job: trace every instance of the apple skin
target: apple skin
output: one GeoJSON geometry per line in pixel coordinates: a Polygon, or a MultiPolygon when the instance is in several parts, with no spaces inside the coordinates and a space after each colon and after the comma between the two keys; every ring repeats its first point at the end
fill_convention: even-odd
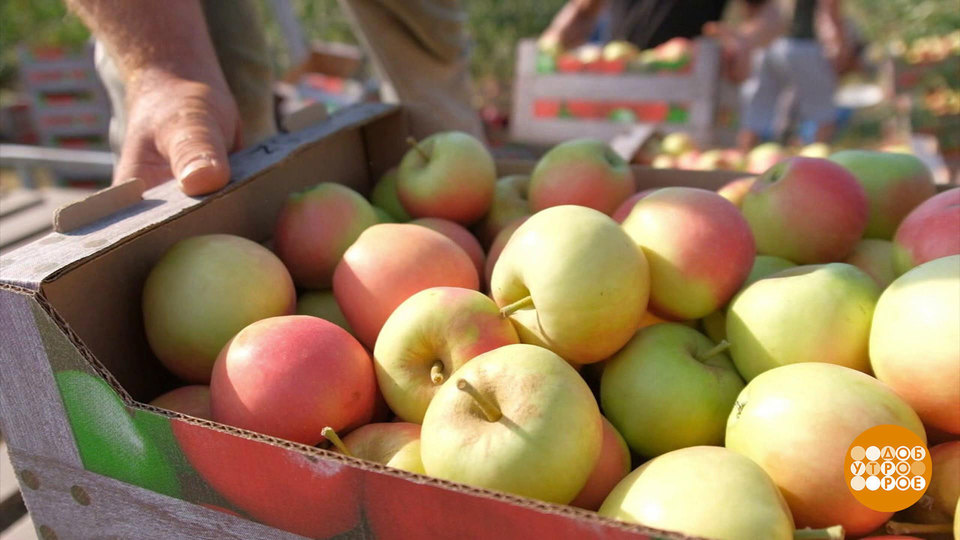
{"type": "Polygon", "coordinates": [[[436,362],[441,362],[443,380],[449,379],[459,369],[474,357],[502,346],[519,343],[517,334],[509,320],[501,316],[499,309],[492,299],[475,290],[452,287],[435,287],[418,292],[400,304],[387,320],[378,337],[374,351],[374,364],[379,387],[387,403],[400,419],[421,424],[426,409],[441,384],[431,381],[431,369],[436,362]]]}
{"type": "Polygon", "coordinates": [[[844,262],[856,266],[872,277],[881,289],[885,289],[897,276],[894,266],[894,247],[892,241],[873,238],[866,238],[858,242],[851,253],[844,262]]]}
{"type": "Polygon", "coordinates": [[[474,358],[441,386],[427,410],[421,430],[421,455],[426,473],[430,476],[561,504],[569,503],[584,487],[601,452],[602,440],[602,418],[592,393],[574,369],[556,354],[534,345],[518,344],[499,348],[474,358]],[[503,412],[498,421],[489,421],[471,396],[457,386],[459,380],[465,380],[503,412]]]}
{"type": "Polygon", "coordinates": [[[302,293],[298,298],[296,310],[296,315],[307,315],[321,318],[335,324],[353,335],[352,330],[337,302],[331,289],[321,291],[307,291],[302,293]]]}
{"type": "Polygon", "coordinates": [[[956,518],[955,512],[960,502],[960,441],[956,440],[935,445],[929,448],[932,473],[928,488],[920,500],[904,512],[901,521],[907,521],[911,523],[927,523],[934,524],[949,523],[956,518]]]}
{"type": "Polygon", "coordinates": [[[454,242],[441,234],[421,226],[408,224],[380,224],[367,229],[345,253],[334,274],[334,295],[357,338],[369,349],[373,349],[382,326],[394,309],[410,296],[421,290],[438,286],[461,287],[475,289],[479,288],[479,276],[469,256],[454,242]]]}
{"type": "Polygon", "coordinates": [[[151,270],[144,285],[142,303],[145,330],[150,347],[164,366],[186,382],[208,384],[214,362],[221,349],[236,333],[257,320],[293,313],[296,300],[295,284],[280,259],[266,248],[250,240],[232,235],[217,234],[196,236],[182,240],[169,249],[151,270]]]}
{"type": "Polygon", "coordinates": [[[360,522],[360,491],[357,487],[361,480],[358,470],[332,458],[320,460],[306,456],[296,450],[204,426],[192,424],[173,418],[170,423],[174,435],[188,461],[208,484],[234,506],[264,524],[311,538],[328,538],[355,528],[360,522]]]}
{"type": "Polygon", "coordinates": [[[404,422],[391,422],[387,423],[373,423],[358,427],[341,440],[353,456],[417,474],[425,474],[420,456],[420,434],[421,428],[419,424],[404,422]]]}
{"type": "Polygon", "coordinates": [[[773,481],[757,464],[741,455],[721,447],[695,446],[667,453],[644,464],[621,481],[604,502],[599,511],[602,516],[695,537],[728,540],[750,539],[793,540],[794,524],[788,506],[773,481]]]}
{"type": "Polygon", "coordinates": [[[161,395],[148,403],[153,406],[208,420],[212,419],[210,407],[210,390],[208,385],[189,385],[172,390],[161,395]]]}
{"type": "Polygon", "coordinates": [[[412,219],[401,203],[397,191],[397,169],[394,167],[385,172],[372,190],[370,197],[370,201],[374,206],[382,209],[394,219],[391,222],[406,222],[412,219]]]}
{"type": "Polygon", "coordinates": [[[643,251],[650,268],[650,310],[667,318],[684,320],[701,318],[726,304],[738,290],[749,273],[756,254],[753,236],[746,221],[734,205],[714,192],[697,188],[671,187],[658,190],[638,202],[621,227],[643,251]]]}
{"type": "Polygon", "coordinates": [[[568,205],[543,210],[528,219],[514,232],[500,256],[493,271],[491,290],[494,299],[501,308],[529,296],[533,305],[518,310],[509,315],[522,341],[548,348],[575,365],[600,361],[610,356],[628,341],[638,326],[647,306],[650,278],[646,260],[642,252],[614,220],[599,212],[585,207],[568,205]]]}
{"type": "Polygon", "coordinates": [[[434,217],[446,219],[468,226],[480,219],[489,211],[493,198],[496,179],[495,164],[490,154],[481,142],[472,136],[462,132],[451,131],[433,134],[418,143],[405,154],[398,168],[397,177],[397,193],[404,208],[413,218],[434,217]]]}
{"type": "Polygon", "coordinates": [[[291,194],[287,199],[279,214],[274,231],[273,249],[290,272],[296,285],[302,288],[317,289],[329,288],[334,270],[344,252],[365,229],[379,222],[377,215],[372,206],[359,194],[347,187],[340,184],[325,182],[303,192],[291,194]]]}
{"type": "Polygon", "coordinates": [[[641,191],[634,194],[629,197],[621,203],[611,216],[616,221],[622,224],[629,215],[637,203],[643,198],[657,190],[656,188],[641,191]]]}
{"type": "Polygon", "coordinates": [[[800,264],[813,264],[839,261],[845,259],[862,236],[868,217],[868,204],[866,194],[854,176],[842,167],[828,160],[813,158],[792,158],[776,165],[758,178],[743,199],[741,209],[753,232],[758,253],[779,256],[800,264]]]}
{"type": "Polygon", "coordinates": [[[744,197],[757,178],[753,176],[749,176],[732,180],[717,190],[718,194],[728,200],[738,208],[740,208],[744,197]]]}
{"type": "Polygon", "coordinates": [[[960,237],[957,233],[960,228],[960,188],[952,188],[936,195],[916,207],[901,223],[894,237],[895,251],[894,265],[899,275],[916,266],[935,259],[960,253],[960,237]]]}
{"type": "Polygon", "coordinates": [[[740,374],[749,381],[765,371],[788,364],[811,362],[831,363],[870,373],[868,349],[872,315],[881,291],[872,279],[858,268],[842,263],[802,266],[785,270],[755,282],[737,295],[728,308],[726,322],[727,337],[731,344],[730,352],[740,374]]]}
{"type": "Polygon", "coordinates": [[[759,280],[787,269],[797,267],[795,263],[780,257],[765,255],[757,255],[750,272],[741,289],[744,289],[753,283],[759,280]]]}
{"type": "Polygon", "coordinates": [[[914,408],[926,424],[954,434],[960,434],[960,302],[960,254],[927,262],[911,270],[893,282],[881,295],[874,314],[869,346],[871,365],[877,378],[890,386],[908,403],[914,408]]]}
{"type": "Polygon", "coordinates": [[[834,364],[812,362],[784,366],[765,372],[749,382],[740,395],[727,423],[725,444],[727,448],[745,455],[760,465],[779,487],[789,505],[797,527],[819,528],[841,524],[850,536],[860,536],[872,531],[889,519],[892,513],[872,510],[860,503],[846,486],[843,473],[844,457],[851,442],[866,429],[885,424],[901,426],[912,431],[925,442],[924,427],[915,412],[885,384],[868,375],[834,364]]]}
{"type": "Polygon", "coordinates": [[[709,357],[703,356],[716,346],[712,341],[695,330],[677,323],[663,323],[642,329],[618,352],[606,362],[600,384],[600,400],[603,411],[635,453],[648,458],[689,446],[722,444],[726,422],[737,396],[745,385],[728,356],[721,352],[709,357]]]}
{"type": "Polygon", "coordinates": [[[603,417],[603,428],[601,452],[592,471],[580,493],[569,504],[573,506],[595,511],[599,508],[609,493],[631,470],[631,457],[629,449],[623,438],[609,420],[603,417]]]}
{"type": "Polygon", "coordinates": [[[210,388],[212,418],[217,422],[309,445],[315,445],[324,440],[321,431],[326,425],[342,432],[369,422],[373,414],[376,386],[373,364],[367,352],[353,336],[334,324],[316,317],[293,315],[262,320],[245,328],[225,346],[214,367],[210,388]]]}
{"type": "Polygon", "coordinates": [[[690,135],[684,132],[675,132],[665,135],[661,144],[661,151],[670,156],[677,157],[689,151],[696,149],[696,145],[690,135]]]}
{"type": "Polygon", "coordinates": [[[439,218],[420,218],[409,222],[412,224],[423,226],[441,234],[454,241],[469,256],[477,271],[478,275],[482,275],[484,270],[485,258],[484,250],[477,239],[471,232],[461,225],[451,221],[439,218]]]}
{"type": "Polygon", "coordinates": [[[773,142],[766,142],[755,147],[748,152],[746,158],[746,168],[748,173],[755,174],[762,174],[769,169],[784,159],[788,158],[788,155],[780,144],[773,142]]]}
{"type": "Polygon", "coordinates": [[[869,203],[869,218],[863,237],[890,240],[901,222],[915,207],[936,194],[936,188],[929,168],[917,157],[909,154],[880,152],[864,150],[847,150],[832,154],[829,159],[850,171],[865,190],[869,203]]]}
{"type": "Polygon", "coordinates": [[[499,179],[495,186],[494,197],[489,212],[475,228],[478,237],[484,246],[489,247],[502,229],[517,219],[531,215],[527,198],[530,179],[529,175],[511,175],[499,179]]]}
{"type": "Polygon", "coordinates": [[[616,153],[605,142],[589,139],[577,139],[560,144],[554,147],[541,158],[532,172],[529,187],[529,209],[535,213],[547,208],[564,205],[577,205],[589,207],[609,215],[613,213],[621,203],[635,191],[634,177],[628,163],[616,153]]]}
{"type": "Polygon", "coordinates": [[[651,162],[651,167],[655,169],[669,169],[677,167],[676,158],[673,156],[665,154],[660,154],[655,156],[651,162]]]}
{"type": "Polygon", "coordinates": [[[497,261],[504,248],[512,235],[521,224],[524,223],[529,216],[524,216],[515,220],[503,228],[497,235],[491,245],[487,254],[484,271],[484,282],[488,288],[492,279],[492,275],[497,261]]]}
{"type": "Polygon", "coordinates": [[[831,149],[828,144],[821,142],[816,142],[805,145],[796,155],[803,157],[822,158],[828,158],[831,153],[831,149]]]}

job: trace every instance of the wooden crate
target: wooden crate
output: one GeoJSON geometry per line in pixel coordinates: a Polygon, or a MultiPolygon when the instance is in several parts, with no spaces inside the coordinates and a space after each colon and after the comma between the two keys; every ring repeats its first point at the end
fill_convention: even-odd
{"type": "MultiPolygon", "coordinates": [[[[346,538],[608,538],[613,539],[678,538],[682,536],[607,520],[592,512],[446,482],[145,405],[159,394],[181,385],[157,361],[146,343],[140,307],[141,290],[149,269],[176,241],[198,234],[231,233],[261,242],[269,240],[276,215],[288,194],[326,180],[342,183],[363,191],[406,152],[407,122],[401,108],[369,103],[346,110],[313,127],[275,137],[231,157],[232,181],[225,189],[203,198],[186,197],[172,181],[140,194],[134,183],[116,186],[60,212],[61,227],[78,228],[49,235],[0,258],[0,422],[27,506],[42,538],[287,538],[336,536],[346,538]],[[132,196],[132,206],[112,203],[132,196]]],[[[678,184],[716,188],[734,174],[654,170],[635,168],[642,188],[678,184]]],[[[531,171],[531,161],[499,162],[501,174],[531,171]]]]}
{"type": "Polygon", "coordinates": [[[608,141],[632,129],[636,124],[610,121],[563,118],[553,118],[539,109],[544,100],[576,104],[605,103],[615,107],[617,103],[634,103],[655,107],[659,104],[684,106],[687,112],[686,123],[657,122],[660,131],[687,131],[702,144],[706,145],[712,142],[719,82],[720,50],[715,40],[702,38],[695,41],[693,68],[684,73],[650,74],[546,73],[537,73],[537,46],[534,40],[522,40],[518,46],[511,123],[511,137],[517,141],[538,144],[553,144],[578,137],[593,137],[608,141]]]}

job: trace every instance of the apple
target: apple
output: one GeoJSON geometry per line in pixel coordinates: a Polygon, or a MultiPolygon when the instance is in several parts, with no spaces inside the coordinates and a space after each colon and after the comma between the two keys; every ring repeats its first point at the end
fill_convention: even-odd
{"type": "Polygon", "coordinates": [[[744,170],[746,166],[746,155],[741,150],[732,148],[722,149],[722,162],[727,170],[744,170]]]}
{"type": "Polygon", "coordinates": [[[651,167],[657,169],[670,169],[676,167],[676,160],[673,156],[664,154],[656,155],[651,162],[651,167]]]}
{"type": "Polygon", "coordinates": [[[726,420],[744,383],[724,351],[728,344],[717,345],[694,329],[676,323],[663,323],[642,329],[619,351],[606,362],[600,385],[600,402],[605,415],[623,436],[632,451],[644,457],[653,457],[681,448],[699,445],[721,445],[723,441],[726,420]]]}
{"type": "Polygon", "coordinates": [[[388,318],[381,331],[374,350],[374,363],[379,386],[388,405],[402,420],[421,423],[428,405],[442,383],[474,357],[493,349],[520,342],[517,334],[509,320],[501,316],[498,306],[490,298],[475,290],[452,287],[434,287],[416,293],[403,302],[388,318]]]}
{"type": "Polygon", "coordinates": [[[661,151],[670,156],[677,157],[688,152],[696,149],[696,145],[690,135],[684,132],[675,132],[665,135],[661,144],[661,151]]]}
{"type": "Polygon", "coordinates": [[[616,221],[622,224],[623,222],[629,215],[638,201],[657,190],[657,188],[653,188],[638,192],[632,195],[625,200],[620,205],[611,216],[616,221]]]}
{"type": "Polygon", "coordinates": [[[378,463],[417,474],[425,474],[420,456],[421,450],[420,439],[421,425],[407,422],[391,422],[389,423],[371,423],[358,428],[342,439],[329,427],[324,436],[334,444],[335,450],[345,455],[378,463]]]}
{"type": "Polygon", "coordinates": [[[761,374],[749,382],[739,396],[727,422],[725,446],[750,458],[764,469],[784,495],[798,527],[824,527],[839,524],[852,536],[865,535],[887,521],[892,513],[873,510],[859,502],[846,485],[844,475],[844,458],[852,441],[865,430],[880,425],[897,425],[913,431],[921,440],[926,441],[923,425],[914,411],[886,385],[870,376],[842,366],[820,362],[810,362],[779,367],[761,374]]]}
{"type": "Polygon", "coordinates": [[[762,174],[775,165],[789,156],[780,144],[773,142],[766,142],[755,147],[748,152],[746,158],[746,169],[749,173],[756,174],[762,174]]]}
{"type": "Polygon", "coordinates": [[[682,187],[661,188],[639,201],[621,227],[643,251],[650,268],[650,310],[667,318],[678,319],[695,319],[705,316],[726,304],[737,291],[750,271],[756,252],[751,228],[735,206],[714,192],[702,189],[682,187]]]}
{"type": "Polygon", "coordinates": [[[530,212],[527,199],[527,194],[530,180],[528,175],[511,175],[499,179],[495,186],[494,197],[489,212],[478,225],[476,229],[478,236],[484,245],[489,247],[502,229],[512,222],[521,217],[529,216],[530,212]]]}
{"type": "Polygon", "coordinates": [[[705,335],[711,340],[718,343],[722,341],[726,340],[726,316],[725,311],[721,309],[713,312],[700,319],[700,327],[705,335]]]}
{"type": "Polygon", "coordinates": [[[770,477],[757,464],[741,455],[721,447],[697,446],[669,452],[646,463],[631,473],[616,486],[599,510],[600,515],[619,520],[695,537],[730,540],[749,539],[792,540],[794,536],[794,523],[785,500],[770,477]]]}
{"type": "Polygon", "coordinates": [[[904,512],[904,516],[912,522],[934,524],[950,523],[956,517],[955,512],[960,502],[960,458],[960,441],[956,440],[934,445],[929,449],[931,461],[931,479],[926,491],[919,501],[904,512]]]}
{"type": "Polygon", "coordinates": [[[634,44],[627,41],[618,40],[609,42],[605,44],[602,50],[602,58],[606,61],[629,61],[638,56],[641,52],[634,44]]]}
{"type": "Polygon", "coordinates": [[[700,154],[695,169],[707,171],[729,168],[722,150],[718,149],[711,149],[700,154]]]}
{"type": "Polygon", "coordinates": [[[404,209],[413,217],[435,217],[447,219],[465,225],[474,223],[488,212],[493,198],[496,174],[493,158],[481,142],[467,133],[451,131],[434,134],[419,142],[412,141],[412,147],[403,158],[397,171],[397,192],[404,209]]]}
{"type": "Polygon", "coordinates": [[[862,236],[867,223],[868,207],[865,192],[853,175],[840,166],[828,160],[802,157],[783,161],[759,176],[742,201],[741,210],[755,236],[758,253],[779,256],[801,264],[835,262],[845,259],[862,236]]]}
{"type": "Polygon", "coordinates": [[[393,221],[405,222],[412,219],[401,203],[397,191],[397,168],[392,168],[383,174],[373,189],[370,196],[371,202],[375,207],[382,209],[395,219],[393,221]]]}
{"type": "Polygon", "coordinates": [[[332,290],[324,290],[322,291],[307,291],[302,293],[298,299],[296,309],[296,314],[301,315],[307,315],[321,318],[333,323],[350,333],[353,334],[352,330],[337,302],[332,290]]]}
{"type": "Polygon", "coordinates": [[[751,188],[756,179],[754,176],[749,176],[732,180],[717,190],[717,193],[732,203],[739,209],[746,194],[751,188]]]}
{"type": "Polygon", "coordinates": [[[333,272],[343,253],[366,228],[378,223],[376,212],[363,197],[348,187],[334,183],[326,182],[299,193],[291,194],[282,207],[274,229],[273,249],[290,272],[296,285],[303,288],[321,289],[330,287],[333,272]]]}
{"type": "Polygon", "coordinates": [[[421,226],[408,224],[378,224],[366,230],[345,253],[335,272],[333,287],[335,297],[354,333],[367,348],[373,349],[380,329],[394,309],[416,292],[435,286],[449,286],[475,289],[479,288],[479,276],[469,256],[454,242],[441,234],[421,226]]]}
{"type": "Polygon", "coordinates": [[[960,253],[960,237],[957,233],[960,228],[960,188],[952,188],[936,195],[916,207],[901,223],[894,237],[895,251],[894,262],[898,275],[916,266],[928,261],[960,253]]]}
{"type": "Polygon", "coordinates": [[[376,385],[373,364],[367,352],[354,337],[333,323],[311,316],[292,315],[259,320],[240,331],[224,348],[214,366],[210,387],[212,416],[214,421],[314,446],[324,439],[321,432],[326,425],[343,431],[369,422],[373,414],[376,385]]]}
{"type": "Polygon", "coordinates": [[[561,504],[571,502],[585,485],[602,450],[602,418],[592,393],[574,369],[557,355],[543,348],[524,344],[503,346],[474,358],[443,384],[428,407],[421,430],[421,455],[426,474],[439,478],[561,504]]]}
{"type": "Polygon", "coordinates": [[[478,240],[471,232],[461,225],[451,221],[439,218],[418,218],[409,223],[426,227],[445,236],[456,243],[469,256],[475,267],[479,276],[483,273],[485,256],[484,251],[478,240]]]}
{"type": "Polygon", "coordinates": [[[874,238],[865,238],[856,244],[853,250],[844,262],[856,266],[871,276],[881,289],[885,289],[897,276],[894,266],[894,247],[892,241],[874,238]]]}
{"type": "Polygon", "coordinates": [[[150,347],[164,366],[186,382],[208,384],[213,365],[221,349],[236,333],[257,320],[292,313],[296,302],[294,283],[280,259],[266,248],[250,240],[233,235],[215,234],[196,236],[179,241],[167,251],[151,270],[144,285],[142,303],[145,331],[150,347]]]}
{"type": "Polygon", "coordinates": [[[621,203],[635,191],[634,178],[628,163],[602,141],[589,139],[577,139],[560,144],[554,147],[539,160],[531,175],[529,187],[529,208],[534,214],[546,208],[564,205],[580,205],[595,209],[608,215],[612,214],[621,203]]]}
{"type": "Polygon", "coordinates": [[[377,218],[378,223],[396,223],[400,220],[398,220],[385,210],[376,206],[372,206],[377,218]]]}
{"type": "Polygon", "coordinates": [[[208,385],[189,385],[172,390],[157,397],[148,404],[153,406],[208,420],[211,420],[210,401],[210,390],[208,385]]]}
{"type": "Polygon", "coordinates": [[[631,470],[631,457],[629,449],[623,438],[606,418],[603,418],[603,425],[602,444],[600,454],[586,483],[577,496],[569,504],[573,506],[596,511],[610,492],[631,470]]]}
{"type": "Polygon", "coordinates": [[[657,60],[670,69],[679,69],[690,60],[693,46],[689,39],[682,37],[674,37],[654,48],[657,55],[657,60]]]}
{"type": "Polygon", "coordinates": [[[790,261],[780,257],[765,255],[757,255],[749,274],[743,284],[741,290],[744,289],[753,283],[759,280],[787,269],[796,267],[797,265],[790,261]]]}
{"type": "Polygon", "coordinates": [[[516,219],[501,230],[493,241],[487,254],[484,271],[484,282],[488,288],[490,286],[493,270],[500,255],[512,235],[521,224],[527,220],[527,216],[516,219]]]}
{"type": "Polygon", "coordinates": [[[617,223],[604,214],[586,207],[570,205],[550,208],[533,215],[514,232],[497,261],[491,280],[491,292],[494,299],[515,326],[522,342],[544,346],[574,364],[598,362],[610,356],[627,342],[636,330],[646,308],[649,292],[649,270],[643,253],[617,223]]]}
{"type": "Polygon", "coordinates": [[[829,144],[821,142],[816,142],[805,145],[796,155],[803,157],[822,158],[828,158],[832,152],[829,144]]]}
{"type": "Polygon", "coordinates": [[[699,170],[700,151],[696,150],[688,150],[676,158],[675,167],[682,170],[699,170]]]}
{"type": "Polygon", "coordinates": [[[954,434],[960,434],[960,301],[960,254],[927,262],[911,270],[894,281],[881,295],[874,314],[869,346],[871,365],[877,378],[889,385],[918,413],[925,423],[954,434]]]}
{"type": "Polygon", "coordinates": [[[911,154],[879,152],[864,150],[848,150],[832,154],[829,159],[850,171],[865,190],[869,203],[869,217],[864,237],[891,240],[900,223],[915,207],[936,194],[936,190],[930,170],[919,158],[911,154]]]}
{"type": "Polygon", "coordinates": [[[802,266],[785,270],[753,283],[736,296],[729,306],[726,319],[726,333],[731,345],[731,355],[740,373],[748,382],[765,371],[787,364],[810,362],[832,363],[865,372],[870,370],[868,347],[872,316],[881,291],[871,277],[854,266],[841,263],[802,266]]]}

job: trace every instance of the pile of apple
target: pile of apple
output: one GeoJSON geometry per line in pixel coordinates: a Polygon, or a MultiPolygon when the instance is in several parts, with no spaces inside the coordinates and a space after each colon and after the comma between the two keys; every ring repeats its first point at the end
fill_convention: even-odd
{"type": "MultiPolygon", "coordinates": [[[[710,538],[793,538],[794,529],[840,526],[854,536],[874,531],[893,515],[860,505],[843,482],[844,454],[855,437],[873,425],[901,425],[931,443],[960,435],[960,188],[937,194],[926,167],[910,154],[844,151],[825,158],[794,157],[771,166],[732,201],[710,190],[675,187],[635,192],[645,179],[600,141],[576,140],[556,146],[542,157],[530,176],[497,177],[494,161],[479,141],[452,131],[414,142],[397,168],[386,173],[372,191],[372,204],[350,188],[328,182],[290,196],[278,217],[271,250],[249,240],[229,235],[198,236],[178,242],[153,268],[144,286],[143,310],[148,340],[160,361],[189,384],[153,401],[157,405],[304,444],[333,448],[348,455],[431,476],[592,510],[613,518],[710,538]]],[[[933,446],[935,465],[922,519],[946,522],[956,513],[960,441],[933,446]]]]}
{"type": "Polygon", "coordinates": [[[628,41],[612,41],[603,45],[593,44],[586,44],[570,50],[560,50],[556,44],[542,41],[538,44],[537,72],[542,73],[560,72],[564,73],[585,72],[609,74],[617,74],[627,72],[638,73],[661,74],[686,73],[691,69],[694,55],[694,43],[686,38],[678,37],[669,40],[651,49],[641,50],[628,41]]]}
{"type": "Polygon", "coordinates": [[[889,48],[891,54],[897,57],[903,57],[909,64],[921,64],[941,61],[951,56],[960,55],[960,30],[937,36],[926,36],[915,39],[909,45],[902,40],[898,40],[890,43],[889,48]]]}

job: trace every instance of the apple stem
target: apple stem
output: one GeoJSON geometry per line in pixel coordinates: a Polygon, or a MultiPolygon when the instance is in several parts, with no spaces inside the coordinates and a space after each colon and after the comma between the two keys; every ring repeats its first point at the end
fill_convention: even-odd
{"type": "Polygon", "coordinates": [[[711,358],[716,355],[726,351],[730,347],[730,343],[725,339],[701,355],[696,358],[701,362],[711,358]]]}
{"type": "Polygon", "coordinates": [[[321,435],[327,439],[342,453],[351,457],[355,457],[354,455],[343,442],[332,427],[326,426],[321,431],[321,435]]]}
{"type": "Polygon", "coordinates": [[[902,522],[888,521],[885,527],[887,532],[892,535],[903,535],[926,534],[947,533],[952,532],[952,523],[928,524],[906,523],[902,522]]]}
{"type": "Polygon", "coordinates": [[[430,157],[420,146],[419,148],[419,143],[415,137],[411,136],[406,137],[406,141],[410,147],[416,151],[421,155],[423,159],[429,161],[430,157]]]}
{"type": "Polygon", "coordinates": [[[430,374],[431,380],[435,385],[439,385],[443,383],[445,379],[443,374],[444,366],[443,362],[440,360],[436,360],[431,367],[430,374]]]}
{"type": "Polygon", "coordinates": [[[513,314],[515,312],[521,309],[532,307],[533,303],[532,296],[529,295],[521,299],[505,306],[500,309],[500,313],[501,317],[506,318],[513,314]]]}
{"type": "Polygon", "coordinates": [[[841,525],[836,525],[834,526],[822,529],[812,529],[810,528],[798,529],[794,531],[794,540],[843,540],[845,536],[845,531],[841,525]]]}
{"type": "Polygon", "coordinates": [[[486,417],[489,422],[498,422],[503,415],[498,406],[490,400],[466,380],[461,378],[457,382],[457,389],[465,392],[471,396],[486,417]]]}

